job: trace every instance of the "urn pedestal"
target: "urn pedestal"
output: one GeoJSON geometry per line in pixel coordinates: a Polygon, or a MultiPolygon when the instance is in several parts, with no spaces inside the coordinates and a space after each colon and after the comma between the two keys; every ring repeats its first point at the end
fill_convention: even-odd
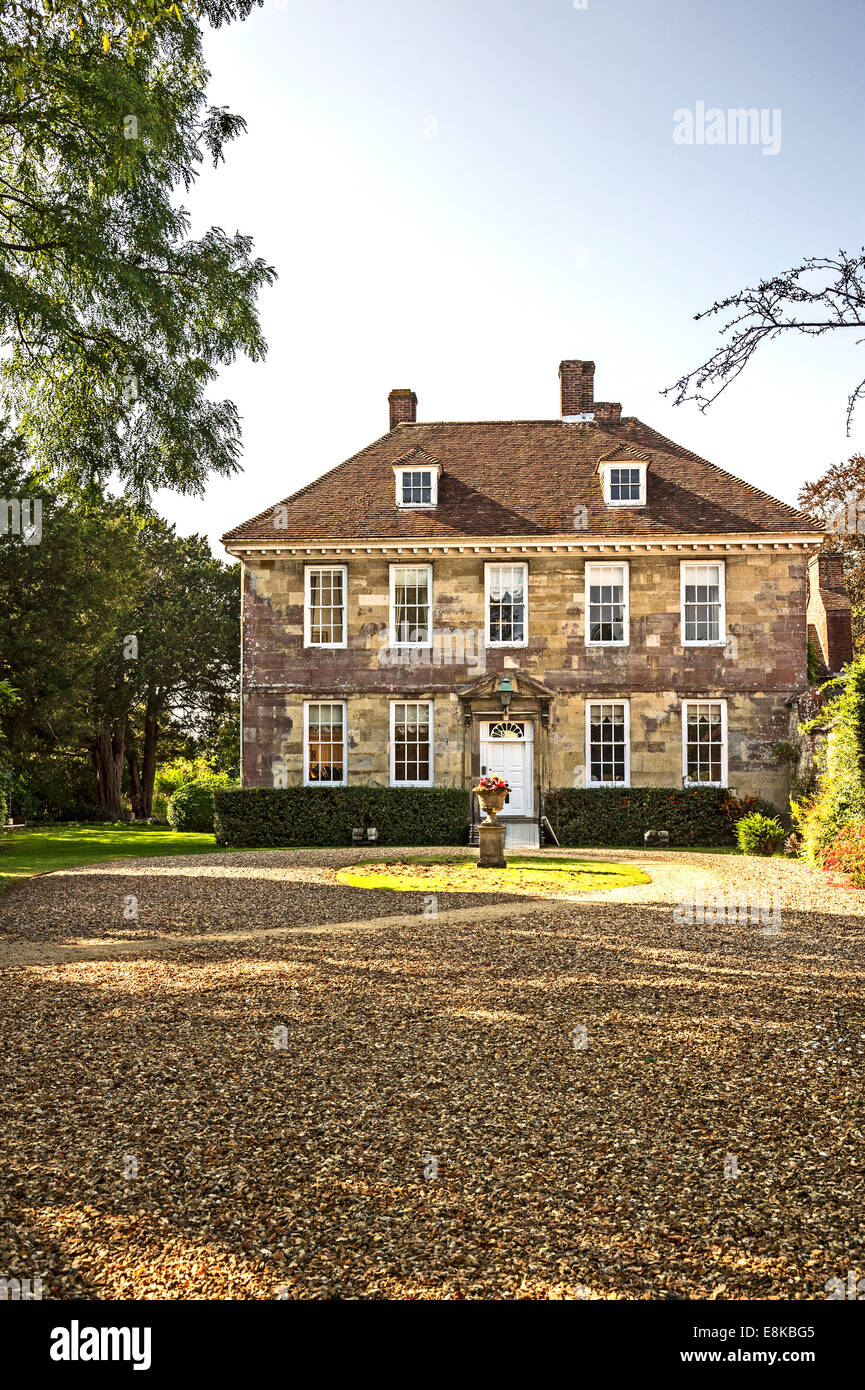
{"type": "Polygon", "coordinates": [[[506,868],[506,861],[504,855],[505,825],[496,821],[488,821],[480,824],[478,831],[479,839],[479,853],[478,866],[484,868],[506,868]]]}

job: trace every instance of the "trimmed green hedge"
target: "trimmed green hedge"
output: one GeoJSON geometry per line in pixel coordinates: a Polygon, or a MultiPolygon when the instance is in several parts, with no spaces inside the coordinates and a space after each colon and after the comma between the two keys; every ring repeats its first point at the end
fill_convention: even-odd
{"type": "Polygon", "coordinates": [[[739,801],[726,789],[714,788],[677,789],[665,788],[564,788],[547,792],[545,799],[545,811],[563,848],[594,845],[616,847],[643,845],[643,832],[649,828],[669,831],[671,847],[735,845],[735,824],[743,815],[757,810],[773,816],[778,810],[771,803],[755,798],[739,801]]]}
{"type": "MultiPolygon", "coordinates": [[[[325,846],[351,845],[353,827],[377,827],[379,844],[408,846],[465,845],[468,837],[469,791],[455,788],[392,788],[359,786],[344,788],[312,787],[214,788],[214,830],[218,844],[228,847],[252,847],[292,845],[325,846]]],[[[645,829],[669,830],[671,845],[682,847],[735,845],[735,825],[742,816],[755,811],[775,816],[778,808],[754,797],[739,802],[727,789],[616,788],[560,789],[546,793],[545,811],[563,848],[588,845],[619,847],[642,846],[645,829]]]]}
{"type": "Polygon", "coordinates": [[[214,826],[217,843],[228,847],[295,846],[337,846],[352,843],[353,827],[375,827],[378,831],[378,843],[386,845],[456,845],[468,843],[469,790],[453,788],[316,787],[214,788],[215,813],[214,826]]]}

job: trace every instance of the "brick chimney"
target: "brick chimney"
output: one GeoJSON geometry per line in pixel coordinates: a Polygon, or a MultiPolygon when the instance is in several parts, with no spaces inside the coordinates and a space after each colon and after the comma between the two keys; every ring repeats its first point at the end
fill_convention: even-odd
{"type": "Polygon", "coordinates": [[[390,392],[388,399],[389,403],[390,430],[394,429],[400,423],[416,423],[417,401],[416,393],[409,389],[395,389],[390,392]]]}
{"type": "Polygon", "coordinates": [[[559,374],[561,389],[561,415],[564,420],[581,415],[593,415],[595,420],[618,423],[621,419],[622,403],[594,401],[594,378],[595,364],[589,361],[575,360],[565,360],[560,363],[559,374]]]}
{"type": "Polygon", "coordinates": [[[560,363],[559,374],[561,389],[561,411],[562,419],[594,411],[594,362],[578,360],[565,360],[560,363]]]}
{"type": "Polygon", "coordinates": [[[810,557],[808,564],[809,592],[807,615],[808,635],[818,648],[822,662],[830,674],[836,674],[853,656],[851,607],[843,572],[843,556],[839,553],[821,551],[810,557]]]}

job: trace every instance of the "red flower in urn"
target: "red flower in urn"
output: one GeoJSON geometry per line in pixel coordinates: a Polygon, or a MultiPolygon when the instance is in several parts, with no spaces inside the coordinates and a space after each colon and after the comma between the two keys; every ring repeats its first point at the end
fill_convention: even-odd
{"type": "Polygon", "coordinates": [[[488,821],[494,823],[497,818],[497,813],[502,809],[510,789],[508,781],[496,775],[482,777],[474,790],[478,797],[482,809],[488,821]]]}

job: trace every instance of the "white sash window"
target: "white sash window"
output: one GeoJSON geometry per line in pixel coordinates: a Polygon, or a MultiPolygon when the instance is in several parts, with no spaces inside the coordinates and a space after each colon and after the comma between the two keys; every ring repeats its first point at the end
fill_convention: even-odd
{"type": "Polygon", "coordinates": [[[528,565],[523,563],[509,565],[489,564],[485,565],[486,611],[486,642],[488,646],[525,646],[527,641],[527,595],[528,565]]]}
{"type": "Polygon", "coordinates": [[[585,569],[585,609],[586,613],[585,640],[587,646],[626,646],[629,642],[629,571],[627,563],[608,564],[596,563],[587,563],[585,569]]]}
{"type": "Polygon", "coordinates": [[[345,702],[308,702],[304,704],[304,785],[344,785],[347,780],[346,751],[346,728],[347,718],[345,702]]]}
{"type": "Polygon", "coordinates": [[[347,567],[343,565],[333,566],[305,566],[304,645],[343,648],[347,645],[346,631],[347,567]]]}
{"type": "Polygon", "coordinates": [[[432,639],[432,567],[428,565],[391,565],[390,574],[391,645],[395,647],[430,646],[432,639]]]}
{"type": "Polygon", "coordinates": [[[433,786],[433,701],[393,701],[391,705],[391,785],[433,786]]]}
{"type": "Polygon", "coordinates": [[[586,761],[588,786],[628,786],[630,781],[630,701],[611,701],[589,700],[586,706],[586,761]]]}
{"type": "Polygon", "coordinates": [[[726,641],[725,589],[725,567],[723,562],[707,563],[682,562],[681,567],[681,620],[683,645],[724,645],[726,641]]]}
{"type": "Polygon", "coordinates": [[[710,701],[684,700],[682,707],[683,733],[683,780],[686,785],[726,786],[728,782],[727,704],[726,700],[710,701]]]}

